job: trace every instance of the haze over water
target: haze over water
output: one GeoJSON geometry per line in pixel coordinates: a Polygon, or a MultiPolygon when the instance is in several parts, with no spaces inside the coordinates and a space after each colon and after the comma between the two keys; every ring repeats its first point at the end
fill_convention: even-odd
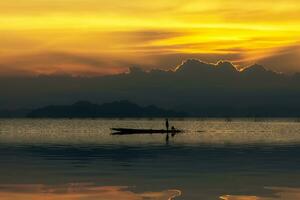
{"type": "Polygon", "coordinates": [[[293,119],[275,119],[255,122],[251,119],[234,119],[230,122],[223,119],[209,120],[194,119],[170,120],[170,125],[185,131],[166,142],[165,135],[147,135],[111,136],[111,127],[146,128],[160,129],[164,127],[164,119],[139,119],[109,120],[97,119],[93,120],[67,119],[60,120],[2,119],[0,123],[0,155],[1,159],[0,172],[0,200],[20,199],[75,200],[83,199],[88,200],[165,200],[169,199],[200,200],[216,200],[220,199],[231,200],[292,200],[300,199],[300,123],[293,119]]]}

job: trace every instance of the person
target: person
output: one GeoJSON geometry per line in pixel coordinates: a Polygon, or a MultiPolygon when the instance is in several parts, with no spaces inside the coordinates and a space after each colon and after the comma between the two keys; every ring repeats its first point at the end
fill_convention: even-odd
{"type": "Polygon", "coordinates": [[[175,132],[175,127],[173,125],[171,128],[172,133],[173,132],[175,132]]]}
{"type": "Polygon", "coordinates": [[[169,122],[167,118],[165,123],[167,131],[169,131],[169,122]]]}

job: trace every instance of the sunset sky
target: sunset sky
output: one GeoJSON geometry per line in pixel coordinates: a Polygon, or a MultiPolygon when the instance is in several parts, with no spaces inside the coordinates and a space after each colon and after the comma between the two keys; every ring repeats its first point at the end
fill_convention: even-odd
{"type": "Polygon", "coordinates": [[[110,74],[124,72],[131,66],[139,66],[146,69],[157,68],[167,69],[180,64],[182,60],[189,58],[196,58],[210,62],[216,62],[220,60],[230,60],[238,67],[244,67],[257,62],[271,69],[288,73],[295,72],[300,72],[300,42],[300,0],[256,0],[252,1],[238,0],[157,0],[146,1],[136,0],[127,1],[121,0],[10,0],[0,2],[0,75],[5,76],[10,75],[66,74],[84,76],[110,74]]]}

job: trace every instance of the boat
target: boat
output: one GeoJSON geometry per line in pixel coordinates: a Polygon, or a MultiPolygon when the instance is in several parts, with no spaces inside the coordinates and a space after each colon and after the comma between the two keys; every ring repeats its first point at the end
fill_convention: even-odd
{"type": "Polygon", "coordinates": [[[111,135],[123,135],[140,134],[163,134],[168,133],[175,134],[183,132],[182,130],[176,129],[169,130],[161,129],[139,129],[121,128],[112,128],[111,130],[116,132],[111,133],[113,134],[111,135]]]}

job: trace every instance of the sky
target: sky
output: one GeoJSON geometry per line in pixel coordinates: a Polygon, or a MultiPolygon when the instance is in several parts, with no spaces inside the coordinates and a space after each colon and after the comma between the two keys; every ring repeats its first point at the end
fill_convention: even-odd
{"type": "Polygon", "coordinates": [[[133,0],[129,1],[119,0],[10,0],[0,2],[0,76],[68,74],[74,76],[90,76],[121,73],[127,71],[129,66],[137,66],[147,69],[157,68],[168,69],[180,64],[184,59],[195,58],[210,62],[216,62],[220,60],[229,60],[240,68],[256,63],[262,64],[273,70],[288,73],[300,72],[300,37],[300,0],[249,0],[153,0],[149,1],[133,0]]]}

